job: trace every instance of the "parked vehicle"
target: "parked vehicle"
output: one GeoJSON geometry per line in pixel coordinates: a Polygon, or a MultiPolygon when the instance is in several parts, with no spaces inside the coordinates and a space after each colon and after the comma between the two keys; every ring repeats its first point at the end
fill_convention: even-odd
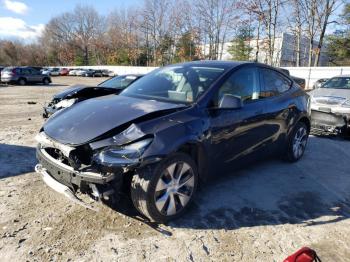
{"type": "Polygon", "coordinates": [[[69,72],[69,69],[65,68],[61,68],[59,71],[59,75],[62,76],[67,76],[69,72]]]}
{"type": "Polygon", "coordinates": [[[85,72],[84,76],[89,77],[101,77],[103,76],[102,71],[102,70],[89,69],[86,71],[85,72]]]}
{"type": "Polygon", "coordinates": [[[74,196],[77,191],[89,194],[94,198],[106,201],[117,200],[118,193],[125,187],[130,187],[132,201],[137,210],[154,222],[166,222],[182,215],[192,201],[199,183],[206,180],[210,175],[217,176],[248,164],[252,160],[261,159],[269,154],[277,153],[292,162],[300,159],[303,155],[307,143],[310,125],[309,112],[309,96],[287,76],[275,68],[257,63],[210,61],[198,61],[167,66],[157,69],[133,83],[118,95],[89,99],[57,113],[46,122],[37,137],[37,156],[40,163],[36,167],[36,171],[42,174],[44,181],[54,189],[87,206],[74,196]]]}
{"type": "Polygon", "coordinates": [[[132,74],[127,74],[129,75],[118,76],[107,80],[101,83],[97,86],[88,86],[78,85],[63,91],[55,95],[48,105],[44,107],[43,117],[47,118],[58,111],[71,106],[77,103],[91,98],[96,97],[113,94],[118,94],[124,89],[132,83],[144,75],[132,74]]]}
{"type": "Polygon", "coordinates": [[[51,69],[49,68],[43,68],[39,71],[43,74],[46,75],[50,75],[51,69]]]}
{"type": "Polygon", "coordinates": [[[58,68],[52,68],[50,71],[50,76],[59,76],[60,74],[60,69],[58,68]]]}
{"type": "Polygon", "coordinates": [[[117,76],[117,74],[110,70],[102,70],[102,75],[106,77],[110,77],[117,76]]]}
{"type": "Polygon", "coordinates": [[[70,76],[76,76],[77,71],[81,69],[71,69],[68,74],[70,76]]]}
{"type": "Polygon", "coordinates": [[[75,74],[77,76],[84,76],[84,75],[87,71],[87,69],[78,69],[75,74]]]}
{"type": "Polygon", "coordinates": [[[51,79],[49,75],[45,75],[43,74],[39,71],[33,68],[29,67],[7,67],[2,70],[1,75],[1,80],[2,82],[11,83],[15,83],[21,85],[25,85],[28,83],[42,83],[46,85],[50,84],[51,83],[51,79]]]}
{"type": "Polygon", "coordinates": [[[318,80],[314,83],[313,88],[314,89],[316,89],[321,87],[329,78],[323,78],[318,80]]]}
{"type": "Polygon", "coordinates": [[[333,134],[342,134],[349,135],[350,121],[350,75],[344,75],[340,76],[334,77],[327,81],[319,88],[313,90],[309,93],[311,97],[312,123],[312,127],[314,131],[320,131],[333,134]]]}

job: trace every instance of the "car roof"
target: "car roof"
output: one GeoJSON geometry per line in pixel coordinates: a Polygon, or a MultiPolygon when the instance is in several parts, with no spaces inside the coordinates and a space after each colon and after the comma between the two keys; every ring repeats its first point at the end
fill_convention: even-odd
{"type": "MultiPolygon", "coordinates": [[[[199,61],[195,61],[180,63],[174,65],[179,65],[198,66],[216,66],[226,68],[233,68],[240,65],[245,64],[257,64],[259,63],[244,61],[230,61],[212,60],[197,60],[199,61]]],[[[171,65],[170,65],[168,66],[173,66],[171,65]]]]}

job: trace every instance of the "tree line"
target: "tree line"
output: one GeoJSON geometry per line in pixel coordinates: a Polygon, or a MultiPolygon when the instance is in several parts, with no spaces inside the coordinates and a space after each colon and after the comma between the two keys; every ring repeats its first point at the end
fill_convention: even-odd
{"type": "Polygon", "coordinates": [[[222,59],[225,42],[232,42],[229,50],[234,60],[257,60],[262,47],[261,40],[267,56],[267,63],[272,65],[276,63],[276,39],[283,31],[295,35],[294,51],[295,57],[295,66],[301,66],[301,59],[302,37],[306,37],[309,45],[309,66],[319,65],[320,50],[327,49],[333,65],[349,64],[349,51],[340,51],[337,46],[349,44],[350,4],[344,4],[342,0],[180,0],[144,0],[141,6],[124,9],[116,8],[106,16],[101,15],[92,6],[77,5],[74,10],[55,16],[47,23],[41,36],[33,43],[25,44],[18,41],[0,40],[0,65],[51,65],[55,66],[82,65],[112,65],[159,66],[172,63],[203,59],[222,59]],[[341,28],[335,34],[327,35],[327,30],[331,24],[341,28]],[[334,14],[339,8],[345,8],[340,17],[334,14]]]}

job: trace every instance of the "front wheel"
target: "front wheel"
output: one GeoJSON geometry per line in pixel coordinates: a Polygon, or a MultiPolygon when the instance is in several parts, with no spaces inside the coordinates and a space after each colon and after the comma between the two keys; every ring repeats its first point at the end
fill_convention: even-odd
{"type": "Polygon", "coordinates": [[[131,196],[133,203],[137,210],[147,217],[152,221],[160,223],[165,223],[182,215],[186,210],[193,199],[197,187],[198,179],[198,174],[196,165],[189,155],[182,153],[176,153],[154,166],[145,168],[136,172],[132,179],[131,186],[131,196]]]}
{"type": "Polygon", "coordinates": [[[291,162],[295,162],[299,160],[303,155],[305,151],[309,135],[309,131],[307,127],[303,122],[298,122],[289,137],[287,146],[286,159],[291,162]]]}

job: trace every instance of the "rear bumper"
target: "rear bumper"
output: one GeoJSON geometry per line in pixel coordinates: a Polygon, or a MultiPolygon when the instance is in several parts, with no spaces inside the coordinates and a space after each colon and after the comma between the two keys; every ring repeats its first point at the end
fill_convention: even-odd
{"type": "Polygon", "coordinates": [[[311,115],[311,126],[314,130],[318,130],[329,133],[336,134],[341,134],[345,132],[347,132],[350,127],[350,115],[348,114],[341,114],[329,112],[325,112],[316,110],[312,110],[311,115]]]}

